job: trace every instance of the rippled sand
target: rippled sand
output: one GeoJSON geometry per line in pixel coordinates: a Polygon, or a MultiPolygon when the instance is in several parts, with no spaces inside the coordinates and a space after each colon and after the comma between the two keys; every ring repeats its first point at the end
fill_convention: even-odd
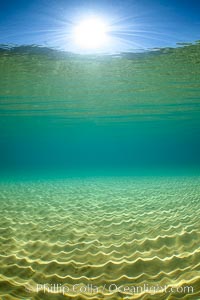
{"type": "Polygon", "coordinates": [[[0,230],[0,300],[23,299],[145,299],[200,299],[200,178],[195,177],[151,178],[127,178],[98,178],[39,181],[31,181],[1,182],[0,187],[1,209],[0,230]],[[156,293],[147,291],[147,287],[158,288],[156,293]],[[186,286],[192,286],[193,292],[183,291],[186,286]],[[168,287],[167,293],[161,288],[168,287]],[[116,288],[120,287],[118,291],[110,291],[116,288]]]}

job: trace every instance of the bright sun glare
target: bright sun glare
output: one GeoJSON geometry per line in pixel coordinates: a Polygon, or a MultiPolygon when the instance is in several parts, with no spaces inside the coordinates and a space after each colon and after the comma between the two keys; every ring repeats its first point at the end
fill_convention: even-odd
{"type": "Polygon", "coordinates": [[[95,17],[93,17],[84,20],[77,25],[74,29],[73,36],[74,34],[74,40],[77,46],[82,48],[83,49],[98,49],[105,45],[108,37],[108,35],[107,37],[108,27],[104,21],[95,17]]]}

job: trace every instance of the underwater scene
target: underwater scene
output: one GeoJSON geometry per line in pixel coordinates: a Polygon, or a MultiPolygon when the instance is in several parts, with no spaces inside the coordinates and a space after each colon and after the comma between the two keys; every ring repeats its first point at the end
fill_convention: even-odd
{"type": "Polygon", "coordinates": [[[137,53],[126,52],[107,55],[95,54],[82,55],[40,46],[16,46],[2,45],[0,51],[0,166],[0,300],[112,299],[171,300],[179,299],[200,300],[200,154],[200,45],[199,41],[137,53]]]}

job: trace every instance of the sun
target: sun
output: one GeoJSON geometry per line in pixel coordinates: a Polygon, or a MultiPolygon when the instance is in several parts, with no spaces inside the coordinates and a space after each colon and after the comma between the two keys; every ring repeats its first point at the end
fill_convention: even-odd
{"type": "Polygon", "coordinates": [[[108,25],[102,20],[96,17],[92,17],[86,19],[82,21],[74,28],[73,33],[74,41],[77,46],[83,49],[98,49],[102,48],[106,44],[108,37],[107,33],[108,31],[108,25]]]}

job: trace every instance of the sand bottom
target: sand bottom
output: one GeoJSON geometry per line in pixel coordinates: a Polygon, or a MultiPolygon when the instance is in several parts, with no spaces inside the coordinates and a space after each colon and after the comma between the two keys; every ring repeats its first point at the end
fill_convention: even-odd
{"type": "Polygon", "coordinates": [[[148,299],[200,299],[200,177],[146,178],[118,178],[99,178],[33,181],[0,182],[0,209],[1,213],[0,226],[0,300],[30,299],[148,299]]]}

